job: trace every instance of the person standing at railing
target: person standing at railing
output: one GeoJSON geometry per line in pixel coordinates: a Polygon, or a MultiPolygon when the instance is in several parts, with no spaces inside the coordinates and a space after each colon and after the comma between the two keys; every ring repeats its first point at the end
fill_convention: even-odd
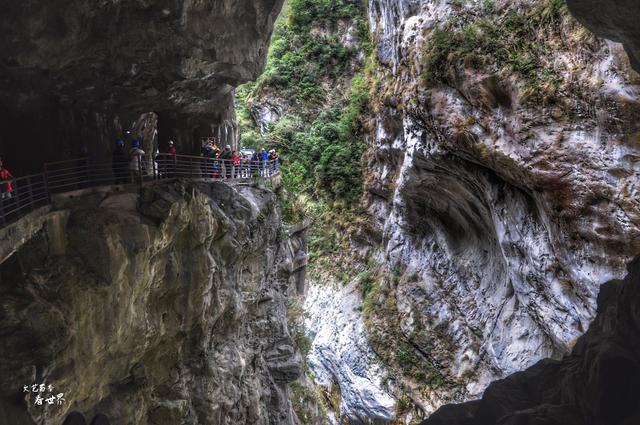
{"type": "Polygon", "coordinates": [[[241,163],[242,165],[242,178],[248,178],[250,175],[250,159],[248,155],[246,153],[242,153],[241,163]]]}
{"type": "Polygon", "coordinates": [[[127,170],[128,156],[125,149],[125,144],[124,140],[120,139],[116,142],[112,157],[112,168],[115,179],[115,184],[127,184],[127,170]]]}
{"type": "Polygon", "coordinates": [[[228,179],[229,178],[231,177],[232,167],[231,161],[232,157],[232,155],[231,146],[227,144],[224,149],[224,150],[220,156],[221,161],[222,159],[224,173],[224,177],[228,179]]]}
{"type": "Polygon", "coordinates": [[[267,151],[263,148],[262,147],[260,155],[261,169],[261,175],[265,178],[267,174],[268,162],[268,155],[267,151]]]}
{"type": "Polygon", "coordinates": [[[269,175],[273,175],[275,173],[276,169],[276,162],[277,154],[274,148],[269,151],[269,157],[268,155],[269,161],[269,171],[270,169],[269,175]]]}
{"type": "Polygon", "coordinates": [[[204,159],[201,165],[201,172],[203,178],[210,178],[213,171],[213,167],[210,163],[210,159],[208,159],[213,157],[213,149],[209,139],[202,141],[201,151],[201,155],[204,159]]]}
{"type": "Polygon", "coordinates": [[[9,170],[4,167],[2,159],[0,157],[0,181],[3,183],[0,183],[0,200],[4,201],[4,200],[12,198],[13,187],[12,183],[13,177],[9,170]]]}
{"type": "Polygon", "coordinates": [[[208,142],[210,141],[205,141],[202,143],[201,152],[201,156],[207,158],[211,157],[211,153],[213,149],[212,145],[208,142]]]}
{"type": "Polygon", "coordinates": [[[140,147],[140,141],[136,139],[132,143],[132,148],[130,152],[130,156],[129,167],[131,183],[141,182],[144,168],[145,170],[144,159],[145,153],[140,147]]]}
{"type": "Polygon", "coordinates": [[[168,143],[167,154],[176,155],[177,153],[177,149],[175,146],[173,141],[171,139],[168,143]]]}
{"type": "Polygon", "coordinates": [[[174,142],[170,140],[166,151],[167,155],[160,160],[160,164],[161,170],[165,172],[167,178],[172,178],[175,174],[175,165],[177,152],[177,148],[175,147],[174,142]]]}
{"type": "Polygon", "coordinates": [[[231,155],[232,165],[233,166],[232,171],[232,177],[234,178],[238,178],[240,174],[240,171],[241,159],[237,152],[234,150],[231,155]]]}
{"type": "Polygon", "coordinates": [[[251,160],[251,172],[252,176],[258,174],[260,170],[260,157],[258,153],[259,152],[254,152],[252,157],[251,160]]]}
{"type": "Polygon", "coordinates": [[[280,168],[281,160],[282,160],[281,158],[275,149],[274,150],[274,158],[273,162],[274,164],[274,168],[275,172],[278,172],[280,168]]]}
{"type": "Polygon", "coordinates": [[[213,159],[212,172],[208,175],[204,177],[211,178],[219,178],[221,177],[222,167],[220,159],[221,153],[218,149],[212,151],[212,157],[213,159]]]}

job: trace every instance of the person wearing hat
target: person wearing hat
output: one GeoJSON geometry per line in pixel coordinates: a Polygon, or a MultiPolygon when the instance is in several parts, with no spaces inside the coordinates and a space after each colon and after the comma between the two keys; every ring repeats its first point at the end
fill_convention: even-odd
{"type": "Polygon", "coordinates": [[[169,154],[176,155],[177,153],[177,149],[175,146],[173,141],[171,139],[168,143],[167,153],[169,154]]]}
{"type": "Polygon", "coordinates": [[[131,182],[134,183],[137,181],[140,182],[145,168],[144,159],[145,152],[140,148],[140,141],[136,139],[132,142],[132,148],[130,151],[130,156],[129,167],[131,182]]]}

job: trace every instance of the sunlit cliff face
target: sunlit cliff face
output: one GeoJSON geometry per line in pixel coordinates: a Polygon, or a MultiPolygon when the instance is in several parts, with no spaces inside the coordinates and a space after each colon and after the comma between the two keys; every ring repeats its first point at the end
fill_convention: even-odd
{"type": "MultiPolygon", "coordinates": [[[[542,1],[449,2],[373,0],[369,2],[369,19],[376,42],[377,69],[370,148],[366,155],[365,201],[373,221],[357,245],[364,253],[373,245],[377,262],[385,265],[397,283],[381,285],[396,299],[400,332],[420,348],[452,387],[428,385],[422,397],[430,408],[452,399],[461,400],[480,396],[489,382],[525,368],[545,357],[562,357],[595,317],[597,295],[602,283],[625,275],[627,262],[640,251],[640,205],[636,202],[640,177],[639,117],[640,82],[620,45],[594,37],[572,17],[562,3],[542,1]]],[[[385,331],[383,313],[374,329],[385,331]]]]}

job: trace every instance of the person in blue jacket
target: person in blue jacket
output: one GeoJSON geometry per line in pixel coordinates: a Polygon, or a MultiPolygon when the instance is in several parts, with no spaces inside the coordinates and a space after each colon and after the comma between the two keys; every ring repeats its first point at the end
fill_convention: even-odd
{"type": "Polygon", "coordinates": [[[260,157],[261,167],[263,176],[266,176],[268,165],[268,155],[267,151],[263,148],[261,150],[260,157]]]}

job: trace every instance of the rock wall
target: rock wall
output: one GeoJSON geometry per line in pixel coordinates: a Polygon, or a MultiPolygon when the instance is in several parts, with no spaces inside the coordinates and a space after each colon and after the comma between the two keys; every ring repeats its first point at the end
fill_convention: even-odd
{"type": "Polygon", "coordinates": [[[629,56],[633,66],[636,70],[640,70],[640,32],[637,25],[637,19],[640,14],[640,4],[633,0],[611,1],[579,0],[566,0],[573,15],[598,36],[611,40],[622,43],[629,56]]]}
{"type": "Polygon", "coordinates": [[[433,385],[417,396],[429,412],[445,401],[460,401],[479,396],[491,381],[527,367],[546,357],[558,358],[569,352],[577,337],[585,332],[594,316],[601,283],[624,276],[625,264],[640,251],[640,205],[636,199],[640,174],[639,80],[620,45],[592,38],[564,9],[545,1],[446,2],[370,0],[369,18],[377,49],[372,144],[366,156],[366,203],[372,219],[353,242],[360,252],[373,252],[374,259],[394,276],[387,285],[397,301],[401,329],[427,363],[435,364],[444,378],[444,385],[433,385]],[[500,51],[484,51],[502,43],[511,51],[503,63],[494,62],[500,51]],[[526,22],[524,33],[514,26],[513,22],[526,22]],[[435,70],[435,60],[445,65],[435,70]]]}
{"type": "Polygon", "coordinates": [[[354,282],[341,288],[332,287],[331,283],[316,284],[309,282],[310,290],[306,298],[304,307],[306,314],[305,327],[311,342],[311,348],[307,356],[307,361],[313,373],[315,383],[324,388],[338,388],[340,395],[340,408],[337,416],[352,424],[369,424],[388,423],[395,418],[395,401],[383,386],[385,374],[369,344],[363,321],[358,312],[358,308],[363,303],[354,282]]]}
{"type": "Polygon", "coordinates": [[[59,424],[69,410],[78,410],[89,416],[98,412],[108,415],[114,425],[239,424],[295,424],[287,388],[301,373],[301,359],[286,325],[286,293],[295,289],[295,279],[290,277],[295,255],[283,233],[273,192],[256,187],[176,182],[150,185],[140,193],[99,193],[59,199],[50,219],[0,265],[0,376],[3,382],[0,392],[0,425],[59,424]],[[49,383],[67,399],[62,405],[35,405],[35,394],[22,392],[25,385],[49,383]]]}
{"type": "Polygon", "coordinates": [[[169,138],[179,139],[183,151],[198,149],[198,137],[216,133],[233,142],[233,89],[240,83],[257,77],[263,68],[272,27],[283,0],[202,1],[198,0],[126,0],[95,2],[72,0],[43,2],[31,0],[18,3],[4,2],[0,7],[0,14],[5,18],[0,25],[0,49],[2,56],[0,67],[0,149],[5,157],[11,158],[15,168],[31,171],[44,160],[76,155],[85,144],[91,155],[108,157],[113,139],[127,130],[140,114],[152,111],[168,121],[160,135],[162,144],[169,138]]]}
{"type": "Polygon", "coordinates": [[[637,395],[640,390],[640,320],[640,260],[636,259],[629,266],[629,275],[623,280],[611,281],[602,286],[598,299],[598,314],[585,335],[580,337],[571,354],[560,361],[546,359],[523,371],[491,384],[480,400],[463,404],[443,407],[428,419],[422,425],[528,424],[588,425],[595,424],[632,424],[640,422],[640,409],[637,404],[637,395]]]}

